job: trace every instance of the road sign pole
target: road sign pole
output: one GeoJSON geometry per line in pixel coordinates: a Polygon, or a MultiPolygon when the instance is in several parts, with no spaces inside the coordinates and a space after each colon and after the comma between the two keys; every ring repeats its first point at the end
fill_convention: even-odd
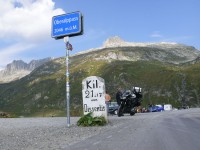
{"type": "Polygon", "coordinates": [[[67,109],[67,126],[70,127],[70,90],[69,77],[69,73],[70,75],[69,70],[69,50],[67,46],[67,45],[69,41],[69,37],[67,36],[68,37],[64,37],[64,41],[66,45],[66,95],[67,109]]]}
{"type": "Polygon", "coordinates": [[[66,45],[66,93],[67,111],[67,126],[70,127],[70,93],[69,74],[69,50],[72,50],[72,46],[69,42],[69,37],[76,36],[83,34],[83,27],[82,22],[83,18],[81,13],[78,11],[76,12],[70,13],[62,15],[60,15],[52,17],[52,30],[51,34],[52,38],[59,39],[65,38],[64,39],[64,41],[66,45]]]}

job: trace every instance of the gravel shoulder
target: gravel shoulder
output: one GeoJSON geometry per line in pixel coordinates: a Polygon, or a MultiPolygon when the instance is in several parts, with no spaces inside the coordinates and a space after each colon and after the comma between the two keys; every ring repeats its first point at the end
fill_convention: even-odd
{"type": "MultiPolygon", "coordinates": [[[[76,124],[79,118],[80,117],[71,117],[71,126],[67,127],[67,117],[60,117],[38,118],[0,118],[0,150],[58,150],[65,149],[80,141],[82,141],[95,135],[101,135],[103,136],[105,132],[114,132],[124,128],[131,127],[134,136],[143,135],[142,139],[147,138],[148,137],[144,134],[148,132],[153,132],[152,128],[153,129],[157,130],[157,128],[154,124],[156,120],[160,120],[159,122],[166,124],[166,120],[175,119],[175,121],[181,116],[180,120],[186,118],[190,118],[191,115],[195,119],[191,121],[196,121],[195,118],[199,118],[200,109],[190,109],[186,110],[172,111],[167,112],[155,113],[139,113],[133,116],[128,115],[128,114],[122,117],[115,116],[108,116],[109,123],[105,126],[101,127],[78,127],[76,124]]],[[[141,139],[138,143],[142,141],[141,139]]]]}
{"type": "Polygon", "coordinates": [[[67,128],[67,117],[38,118],[0,118],[0,150],[21,150],[25,149],[26,150],[37,149],[44,150],[48,149],[49,150],[62,149],[68,145],[71,145],[75,143],[110,129],[121,125],[131,117],[126,116],[120,119],[116,116],[108,116],[109,123],[105,126],[101,127],[80,127],[76,126],[76,122],[78,121],[79,117],[70,117],[71,126],[67,128]]]}

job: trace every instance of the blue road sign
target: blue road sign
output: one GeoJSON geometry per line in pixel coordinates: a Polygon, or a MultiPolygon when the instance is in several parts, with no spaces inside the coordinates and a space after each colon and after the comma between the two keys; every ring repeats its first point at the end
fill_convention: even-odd
{"type": "Polygon", "coordinates": [[[82,34],[82,16],[80,12],[72,12],[74,13],[70,13],[62,15],[54,16],[52,19],[52,31],[51,36],[54,38],[58,39],[62,38],[66,36],[73,36],[77,35],[82,34]]]}

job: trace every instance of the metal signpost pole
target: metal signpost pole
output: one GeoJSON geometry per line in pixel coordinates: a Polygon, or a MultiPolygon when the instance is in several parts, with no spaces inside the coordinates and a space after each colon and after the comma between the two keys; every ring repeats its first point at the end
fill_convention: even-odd
{"type": "Polygon", "coordinates": [[[73,49],[71,44],[69,42],[69,37],[81,35],[83,34],[83,26],[82,22],[83,18],[81,13],[78,11],[76,12],[71,13],[60,15],[59,15],[52,17],[52,30],[51,34],[52,38],[59,39],[65,38],[64,39],[64,41],[66,45],[66,92],[67,110],[67,126],[70,127],[70,94],[69,75],[69,50],[71,50],[73,49]]]}
{"type": "Polygon", "coordinates": [[[69,42],[69,37],[67,36],[68,37],[64,37],[64,41],[66,45],[66,95],[67,109],[67,126],[70,127],[70,92],[69,77],[69,73],[70,75],[69,70],[69,50],[68,46],[69,42]]]}

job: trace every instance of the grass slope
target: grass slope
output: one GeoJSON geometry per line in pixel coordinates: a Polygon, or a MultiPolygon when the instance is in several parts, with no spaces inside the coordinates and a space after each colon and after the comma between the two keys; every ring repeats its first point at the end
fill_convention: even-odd
{"type": "MultiPolygon", "coordinates": [[[[144,97],[142,105],[146,107],[149,103],[158,104],[163,104],[170,103],[174,106],[177,107],[182,105],[182,101],[190,106],[200,106],[200,63],[184,66],[179,66],[171,65],[154,60],[150,61],[111,61],[88,59],[90,58],[83,55],[80,57],[71,58],[70,71],[70,78],[71,116],[82,115],[82,89],[81,84],[83,79],[89,76],[99,76],[105,79],[106,89],[111,95],[113,101],[115,101],[115,94],[118,87],[125,89],[130,89],[134,86],[142,87],[144,97]]],[[[61,58],[52,61],[41,66],[34,71],[29,75],[20,80],[5,84],[0,84],[0,111],[4,111],[17,117],[22,116],[66,116],[66,98],[65,85],[66,81],[65,76],[65,58],[61,58]]]]}

